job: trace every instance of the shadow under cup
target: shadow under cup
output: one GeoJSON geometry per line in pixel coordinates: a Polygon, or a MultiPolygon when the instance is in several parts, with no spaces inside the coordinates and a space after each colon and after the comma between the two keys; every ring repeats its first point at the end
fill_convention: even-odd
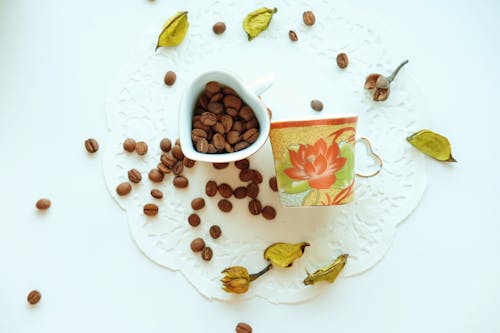
{"type": "Polygon", "coordinates": [[[271,122],[270,137],[281,204],[286,207],[327,206],[347,204],[354,199],[354,186],[355,172],[354,165],[357,116],[319,118],[300,120],[292,120],[271,122]]]}

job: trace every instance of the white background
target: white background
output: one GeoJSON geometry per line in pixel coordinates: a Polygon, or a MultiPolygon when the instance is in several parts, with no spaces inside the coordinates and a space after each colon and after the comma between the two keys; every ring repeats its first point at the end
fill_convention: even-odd
{"type": "Polygon", "coordinates": [[[183,6],[181,1],[112,0],[60,1],[0,0],[0,140],[2,152],[0,163],[0,332],[232,332],[239,321],[249,322],[256,332],[296,332],[319,331],[346,332],[500,332],[500,193],[498,128],[500,124],[498,97],[500,70],[500,1],[415,1],[404,3],[395,0],[357,1],[350,7],[380,18],[390,30],[385,43],[412,62],[407,69],[423,86],[429,102],[430,128],[447,135],[452,142],[457,165],[442,164],[429,160],[428,167],[429,186],[420,205],[402,225],[392,247],[382,262],[363,275],[338,281],[322,296],[304,304],[276,306],[260,299],[239,303],[211,302],[204,298],[179,274],[154,264],[143,256],[130,237],[124,214],[106,191],[100,163],[106,147],[91,157],[84,151],[83,142],[87,137],[104,138],[106,131],[104,104],[108,89],[117,73],[133,55],[135,42],[152,18],[163,12],[166,17],[183,6]],[[44,296],[36,307],[27,306],[26,295],[32,289],[39,289],[44,296]],[[54,205],[41,215],[34,208],[34,204],[39,197],[49,197],[54,205]]]}

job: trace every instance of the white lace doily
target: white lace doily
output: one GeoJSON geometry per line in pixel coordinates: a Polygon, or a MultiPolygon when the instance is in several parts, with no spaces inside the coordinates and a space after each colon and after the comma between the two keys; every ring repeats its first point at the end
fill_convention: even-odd
{"type": "Polygon", "coordinates": [[[410,146],[405,139],[408,134],[420,128],[422,95],[415,82],[407,73],[411,63],[401,71],[393,85],[390,98],[384,103],[373,103],[363,89],[365,75],[374,72],[389,74],[399,61],[389,61],[384,44],[369,19],[341,13],[324,1],[297,2],[290,0],[277,3],[278,10],[268,30],[249,43],[240,23],[247,13],[270,3],[210,0],[189,2],[180,10],[188,10],[190,23],[188,34],[180,47],[154,50],[157,35],[166,17],[160,17],[144,35],[137,48],[137,57],[124,71],[113,87],[106,108],[109,127],[107,154],[104,159],[104,174],[111,194],[126,212],[132,237],[145,255],[160,265],[179,271],[206,297],[223,300],[262,297],[272,302],[288,303],[305,301],[325,291],[329,283],[304,287],[305,270],[313,271],[332,262],[342,252],[350,255],[341,277],[353,276],[370,268],[382,258],[390,246],[398,225],[409,215],[419,202],[426,185],[424,157],[410,146]],[[237,187],[239,181],[235,167],[219,171],[201,162],[184,173],[190,179],[189,188],[181,190],[173,188],[171,174],[160,184],[152,184],[146,176],[150,169],[156,167],[160,156],[159,141],[165,137],[177,139],[178,105],[183,89],[198,74],[211,68],[230,69],[248,82],[270,72],[275,76],[275,85],[261,97],[273,111],[273,119],[314,113],[309,106],[310,99],[321,99],[325,106],[322,114],[359,113],[358,135],[369,137],[375,150],[384,160],[383,172],[375,178],[357,180],[354,204],[338,207],[297,209],[280,207],[277,194],[268,189],[267,181],[275,173],[269,141],[251,160],[252,167],[262,171],[264,178],[259,197],[262,202],[277,208],[277,218],[272,221],[250,215],[247,209],[248,200],[231,199],[234,207],[230,214],[221,214],[217,208],[218,197],[208,198],[204,195],[204,185],[209,178],[237,187]],[[308,241],[311,245],[291,268],[272,270],[253,283],[248,293],[238,296],[225,293],[220,288],[221,269],[235,265],[245,265],[253,274],[267,265],[261,255],[268,245],[276,241],[291,242],[308,241]],[[127,171],[133,167],[142,172],[143,180],[125,197],[116,196],[115,187],[127,179],[127,171]],[[208,205],[199,213],[203,223],[194,229],[186,221],[191,211],[190,200],[198,196],[204,196],[208,205]],[[190,241],[201,236],[214,251],[213,259],[208,263],[190,251],[190,241]],[[123,151],[122,142],[128,137],[148,142],[149,152],[143,157],[123,151]],[[154,201],[161,209],[156,218],[145,217],[142,212],[143,204],[154,201]],[[302,12],[311,8],[316,15],[316,25],[307,28],[302,22],[302,12]],[[348,53],[350,63],[347,69],[339,70],[334,57],[341,51],[348,53]],[[163,77],[168,69],[177,72],[177,81],[173,87],[164,86],[163,77]],[[227,31],[218,37],[211,30],[213,22],[226,21],[227,31]],[[214,224],[221,226],[223,233],[221,238],[212,241],[207,229],[214,224]],[[149,192],[153,187],[164,191],[164,200],[153,199],[149,192]],[[293,44],[288,37],[289,29],[296,30],[299,41],[293,44]]]}

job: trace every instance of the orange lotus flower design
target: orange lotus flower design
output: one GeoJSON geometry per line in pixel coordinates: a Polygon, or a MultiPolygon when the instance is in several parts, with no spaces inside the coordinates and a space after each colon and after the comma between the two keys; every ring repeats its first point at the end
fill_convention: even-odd
{"type": "Polygon", "coordinates": [[[307,180],[310,187],[316,189],[328,189],[335,183],[336,179],[335,173],[341,169],[346,164],[346,158],[340,157],[340,152],[338,144],[333,141],[329,147],[324,139],[322,137],[312,145],[300,145],[298,151],[288,149],[290,158],[293,168],[284,169],[285,174],[290,178],[298,180],[307,180]]]}

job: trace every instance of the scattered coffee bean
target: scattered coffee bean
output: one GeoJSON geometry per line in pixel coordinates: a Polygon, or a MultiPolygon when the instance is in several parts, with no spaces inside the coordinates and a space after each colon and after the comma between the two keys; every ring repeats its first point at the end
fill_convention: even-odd
{"type": "Polygon", "coordinates": [[[252,182],[253,183],[248,184],[246,190],[246,192],[247,196],[253,199],[256,199],[259,193],[259,188],[257,184],[252,182]]]}
{"type": "Polygon", "coordinates": [[[249,169],[244,169],[240,171],[239,175],[239,179],[243,182],[247,182],[251,180],[252,180],[253,176],[253,170],[249,169]]]}
{"type": "Polygon", "coordinates": [[[237,324],[236,329],[236,333],[252,333],[252,328],[249,324],[241,322],[237,324]]]}
{"type": "Polygon", "coordinates": [[[116,187],[116,191],[118,195],[122,196],[126,195],[130,193],[132,188],[129,182],[123,182],[116,187]]]}
{"type": "Polygon", "coordinates": [[[163,138],[160,143],[160,147],[163,152],[169,152],[171,150],[172,144],[170,139],[166,138],[163,138]]]}
{"type": "Polygon", "coordinates": [[[188,218],[188,222],[192,227],[196,227],[200,225],[201,221],[199,215],[195,214],[197,213],[192,213],[188,218]]]}
{"type": "Polygon", "coordinates": [[[173,181],[173,185],[177,188],[184,188],[188,187],[189,182],[187,178],[183,176],[176,176],[173,181]]]}
{"type": "Polygon", "coordinates": [[[39,199],[36,203],[36,208],[40,210],[45,210],[51,207],[51,201],[49,199],[43,198],[41,199],[39,199]]]}
{"type": "Polygon", "coordinates": [[[166,167],[171,168],[174,166],[177,161],[178,160],[169,153],[163,153],[161,156],[161,161],[166,167]]]}
{"type": "Polygon", "coordinates": [[[163,181],[164,177],[164,175],[159,169],[155,168],[148,173],[148,178],[153,182],[157,183],[163,181]]]}
{"type": "Polygon", "coordinates": [[[229,165],[229,163],[213,163],[213,167],[216,169],[224,169],[228,167],[229,165]]]}
{"type": "Polygon", "coordinates": [[[242,186],[240,186],[235,189],[233,193],[234,197],[238,199],[242,199],[246,197],[247,195],[247,188],[242,186]]]}
{"type": "Polygon", "coordinates": [[[194,199],[191,201],[191,206],[193,210],[199,210],[205,207],[205,200],[203,198],[199,197],[194,199]]]}
{"type": "Polygon", "coordinates": [[[312,11],[307,11],[303,13],[303,19],[304,23],[308,26],[311,26],[315,24],[315,16],[312,11]]]}
{"type": "Polygon", "coordinates": [[[148,216],[156,216],[158,213],[159,209],[157,205],[155,204],[149,203],[145,205],[144,204],[143,210],[144,214],[148,216]]]}
{"type": "Polygon", "coordinates": [[[262,210],[262,216],[267,219],[270,220],[274,219],[276,216],[276,211],[273,207],[269,206],[265,206],[262,210]]]}
{"type": "Polygon", "coordinates": [[[171,153],[173,157],[179,161],[183,161],[184,157],[185,157],[182,150],[181,146],[176,144],[171,150],[171,153]]]}
{"type": "Polygon", "coordinates": [[[232,187],[226,183],[223,183],[218,186],[218,191],[223,198],[230,198],[233,193],[232,187]]]}
{"type": "Polygon", "coordinates": [[[177,176],[181,175],[184,169],[184,165],[183,161],[177,161],[174,165],[171,170],[173,174],[177,176]]]}
{"type": "Polygon", "coordinates": [[[218,203],[218,208],[223,212],[230,212],[232,209],[232,204],[229,200],[223,199],[221,199],[218,203]]]}
{"type": "Polygon", "coordinates": [[[218,35],[219,35],[225,32],[226,28],[226,26],[224,22],[218,22],[213,25],[213,32],[218,35]]]}
{"type": "Polygon", "coordinates": [[[157,166],[158,169],[164,174],[169,174],[170,172],[170,168],[169,168],[162,163],[159,163],[157,166]]]}
{"type": "Polygon", "coordinates": [[[260,214],[262,210],[262,206],[260,201],[256,199],[254,199],[249,202],[248,207],[249,212],[253,215],[258,215],[260,214]]]}
{"type": "Polygon", "coordinates": [[[211,197],[215,196],[218,190],[218,187],[216,182],[211,180],[207,182],[205,188],[205,192],[207,196],[211,197]]]}
{"type": "Polygon", "coordinates": [[[85,141],[85,147],[88,153],[93,153],[97,152],[99,148],[99,144],[98,143],[95,139],[91,138],[90,138],[86,140],[85,141]]]}
{"type": "Polygon", "coordinates": [[[172,71],[168,71],[165,75],[164,79],[164,83],[168,86],[172,86],[176,81],[176,73],[172,71]]]}
{"type": "Polygon", "coordinates": [[[41,297],[41,293],[40,292],[36,290],[31,290],[27,296],[27,299],[28,303],[32,305],[36,304],[40,301],[41,297]]]}
{"type": "Polygon", "coordinates": [[[315,100],[317,99],[313,100],[312,100],[310,104],[312,109],[319,112],[323,110],[323,103],[319,100],[315,100]]]}
{"type": "Polygon", "coordinates": [[[188,159],[190,158],[185,157],[183,161],[184,166],[188,168],[192,168],[195,165],[196,161],[194,160],[188,159]]]}
{"type": "Polygon", "coordinates": [[[201,252],[201,256],[204,261],[209,261],[211,260],[213,256],[213,252],[211,248],[209,247],[205,247],[201,252]]]}
{"type": "Polygon", "coordinates": [[[141,155],[141,156],[146,154],[148,151],[148,147],[146,143],[141,141],[136,143],[136,150],[137,154],[141,155]]]}
{"type": "Polygon", "coordinates": [[[212,225],[209,230],[209,232],[212,238],[215,239],[219,238],[221,236],[222,232],[221,228],[217,225],[212,225]]]}
{"type": "Polygon", "coordinates": [[[128,176],[129,180],[133,183],[139,183],[142,179],[141,173],[136,169],[132,169],[128,171],[128,176]]]}
{"type": "Polygon", "coordinates": [[[269,179],[269,185],[272,190],[272,191],[277,192],[278,192],[277,178],[274,176],[269,179]]]}
{"type": "Polygon", "coordinates": [[[263,178],[262,174],[258,171],[256,170],[252,170],[252,176],[251,180],[255,183],[257,184],[261,184],[263,182],[263,178]]]}
{"type": "Polygon", "coordinates": [[[190,247],[193,252],[198,252],[202,251],[205,247],[205,243],[203,239],[201,238],[195,238],[191,243],[190,247]]]}
{"type": "Polygon", "coordinates": [[[241,170],[248,169],[250,165],[250,163],[248,159],[241,159],[243,160],[235,161],[234,163],[236,168],[237,168],[241,170]]]}
{"type": "Polygon", "coordinates": [[[344,69],[348,66],[349,61],[347,55],[344,53],[339,53],[336,58],[336,61],[339,68],[344,69]]]}
{"type": "Polygon", "coordinates": [[[161,190],[157,189],[152,189],[150,193],[151,193],[151,196],[157,199],[162,199],[163,197],[163,192],[161,190]]]}
{"type": "Polygon", "coordinates": [[[290,30],[289,33],[289,37],[292,42],[294,42],[298,41],[298,38],[296,33],[295,32],[295,31],[290,30]]]}
{"type": "Polygon", "coordinates": [[[123,146],[124,150],[128,152],[134,152],[136,148],[136,142],[135,140],[131,138],[128,138],[124,141],[123,146]]]}

